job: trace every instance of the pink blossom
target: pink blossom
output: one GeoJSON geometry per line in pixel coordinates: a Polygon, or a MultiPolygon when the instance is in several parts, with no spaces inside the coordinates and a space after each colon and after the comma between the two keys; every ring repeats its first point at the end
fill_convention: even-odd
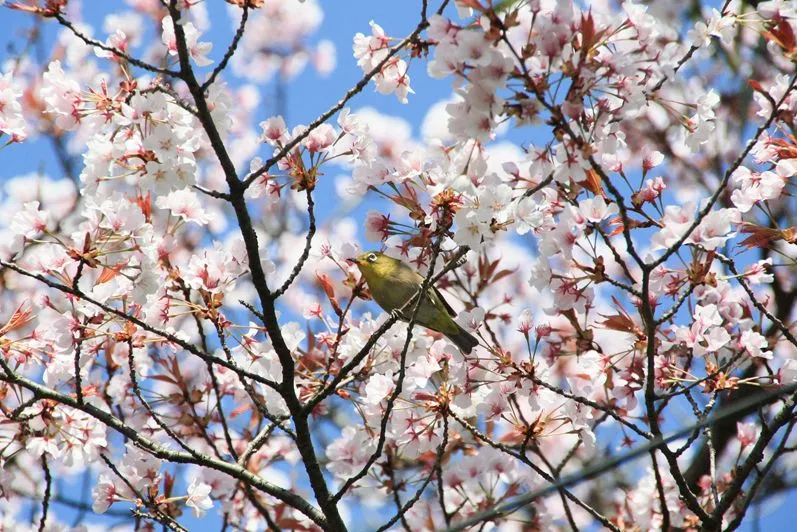
{"type": "Polygon", "coordinates": [[[724,245],[727,240],[735,236],[735,234],[732,230],[734,225],[740,222],[740,212],[736,209],[719,209],[708,213],[697,227],[686,240],[686,243],[691,243],[698,244],[706,250],[714,250],[724,245]]]}
{"type": "Polygon", "coordinates": [[[328,40],[322,40],[317,46],[311,58],[312,63],[321,76],[328,76],[335,70],[336,64],[336,50],[334,44],[328,40]]]}
{"type": "Polygon", "coordinates": [[[533,230],[535,233],[547,225],[552,223],[551,206],[547,196],[538,195],[538,197],[527,197],[523,196],[515,205],[514,215],[516,220],[516,230],[519,234],[523,235],[533,230]]]}
{"type": "Polygon", "coordinates": [[[769,343],[766,337],[755,331],[751,330],[743,331],[739,342],[740,347],[746,350],[751,356],[760,358],[769,359],[773,358],[772,352],[767,349],[769,347],[769,343]]]}
{"type": "Polygon", "coordinates": [[[712,37],[718,37],[724,45],[729,45],[732,41],[735,34],[735,17],[731,16],[724,16],[716,9],[712,9],[712,14],[710,19],[707,23],[702,20],[698,21],[693,29],[689,33],[687,37],[693,45],[701,47],[708,46],[712,37]]]}
{"type": "Polygon", "coordinates": [[[102,473],[99,477],[92,491],[93,501],[92,508],[95,513],[102,514],[118,499],[116,487],[108,475],[102,473]]]}
{"type": "MultiPolygon", "coordinates": [[[[186,22],[181,19],[180,23],[183,28],[185,39],[185,44],[188,50],[190,56],[198,66],[206,66],[213,63],[206,55],[212,50],[213,44],[209,42],[199,42],[198,40],[201,34],[197,29],[192,22],[186,22]]],[[[169,15],[161,20],[162,30],[162,42],[167,48],[169,55],[174,56],[178,55],[176,35],[175,36],[174,23],[169,15]]]]}
{"type": "MultiPolygon", "coordinates": [[[[277,74],[289,79],[300,74],[308,63],[313,64],[322,76],[328,74],[334,66],[334,47],[329,41],[321,40],[315,49],[307,42],[323,22],[324,14],[317,0],[286,0],[279,2],[264,2],[262,6],[255,10],[250,10],[247,25],[238,47],[240,51],[232,57],[233,72],[237,75],[259,83],[267,82],[277,74]]],[[[241,14],[241,8],[228,6],[233,31],[237,30],[241,14]]]]}
{"type": "Polygon", "coordinates": [[[203,517],[208,510],[213,507],[213,503],[210,497],[211,486],[203,482],[199,482],[196,478],[193,478],[190,483],[187,489],[187,494],[186,505],[193,509],[195,517],[199,518],[203,517]]]}
{"type": "Polygon", "coordinates": [[[518,331],[528,337],[529,332],[533,326],[533,312],[529,309],[524,309],[521,313],[518,320],[519,324],[518,327],[518,331]]]}
{"type": "Polygon", "coordinates": [[[732,175],[733,180],[740,187],[732,192],[731,199],[740,212],[748,212],[756,202],[776,199],[780,196],[785,184],[785,178],[797,172],[793,165],[784,160],[779,162],[775,172],[767,171],[759,173],[754,172],[743,166],[739,167],[732,175]]]}
{"type": "Polygon", "coordinates": [[[489,225],[489,219],[484,217],[479,211],[468,208],[461,208],[455,215],[454,221],[457,227],[454,239],[458,244],[468,246],[474,249],[479,249],[494,237],[489,225]]]}
{"type": "Polygon", "coordinates": [[[365,225],[366,239],[372,242],[380,242],[387,239],[389,232],[390,220],[388,216],[373,210],[371,210],[366,213],[366,221],[365,225]]]}
{"type": "Polygon", "coordinates": [[[797,360],[793,359],[787,359],[783,364],[781,368],[778,373],[778,379],[781,384],[789,384],[797,382],[797,360]]]}
{"type": "Polygon", "coordinates": [[[607,205],[607,204],[602,196],[596,196],[594,197],[582,200],[579,204],[579,211],[586,219],[588,221],[596,224],[609,217],[618,214],[619,210],[616,204],[612,203],[607,205]]]}
{"type": "Polygon", "coordinates": [[[421,356],[407,370],[407,378],[409,379],[409,383],[419,388],[425,387],[433,374],[441,370],[441,367],[436,359],[430,352],[421,356]]]}
{"type": "MultiPolygon", "coordinates": [[[[108,38],[105,43],[107,47],[112,48],[126,54],[128,52],[129,44],[127,36],[121,29],[115,29],[113,33],[108,38]]],[[[97,57],[112,59],[112,61],[119,62],[121,57],[114,53],[97,47],[94,52],[97,57]]]]}
{"type": "MultiPolygon", "coordinates": [[[[661,164],[664,159],[664,155],[660,152],[656,150],[651,151],[646,153],[643,159],[642,164],[643,172],[647,172],[653,168],[661,164]]],[[[660,180],[662,178],[656,178],[660,180]]]]}
{"type": "Polygon", "coordinates": [[[366,36],[361,33],[357,33],[354,38],[354,57],[358,60],[357,64],[366,72],[372,70],[387,54],[389,40],[381,26],[370,20],[371,32],[371,36],[366,36]]]}
{"type": "Polygon", "coordinates": [[[22,142],[26,137],[26,129],[24,119],[22,113],[22,107],[19,101],[23,94],[16,85],[10,72],[0,75],[0,135],[5,134],[9,135],[11,138],[10,142],[22,142]]]}
{"type": "Polygon", "coordinates": [[[773,260],[770,256],[769,258],[760,260],[744,269],[744,275],[751,284],[760,284],[771,283],[774,279],[774,275],[771,268],[773,260]]]}
{"type": "Polygon", "coordinates": [[[707,305],[698,305],[695,310],[693,323],[689,327],[681,326],[674,326],[676,342],[682,343],[686,347],[692,349],[695,356],[703,356],[709,353],[716,353],[730,342],[731,336],[723,326],[723,319],[714,303],[707,305]]]}
{"type": "Polygon", "coordinates": [[[48,66],[48,70],[44,73],[41,91],[41,96],[47,105],[47,111],[55,115],[55,119],[57,126],[65,130],[74,130],[83,118],[83,98],[80,87],[77,82],[66,74],[62,68],[60,61],[53,61],[48,66]]]}
{"type": "Polygon", "coordinates": [[[640,190],[637,196],[639,201],[653,203],[660,195],[663,190],[666,189],[666,185],[661,177],[658,177],[654,179],[647,179],[644,186],[640,190]]]}
{"type": "Polygon", "coordinates": [[[21,250],[22,242],[34,239],[48,230],[52,223],[49,212],[41,210],[39,201],[32,201],[24,204],[22,209],[12,219],[9,227],[13,232],[15,236],[20,238],[18,247],[14,247],[16,251],[21,250]]]}
{"type": "Polygon", "coordinates": [[[281,115],[271,117],[259,124],[262,129],[262,134],[260,138],[261,142],[267,142],[273,146],[287,142],[288,137],[288,133],[285,122],[281,115]]]}
{"type": "Polygon", "coordinates": [[[461,312],[455,319],[463,328],[472,332],[477,331],[478,329],[484,321],[485,314],[485,310],[479,307],[475,307],[470,311],[461,312]]]}
{"type": "Polygon", "coordinates": [[[377,405],[387,398],[394,388],[393,377],[391,371],[386,374],[376,374],[371,377],[365,386],[365,392],[363,400],[366,404],[373,405],[377,405]]]}
{"type": "Polygon", "coordinates": [[[328,124],[322,124],[316,128],[302,141],[302,145],[305,146],[310,153],[316,153],[327,150],[331,147],[337,137],[337,134],[333,127],[328,124]]]}
{"type": "Polygon", "coordinates": [[[380,94],[388,94],[395,93],[398,101],[404,104],[408,103],[408,94],[414,94],[414,90],[410,86],[410,77],[408,73],[408,64],[401,59],[394,58],[389,61],[374,78],[376,89],[380,94]]]}
{"type": "Polygon", "coordinates": [[[329,460],[327,468],[341,478],[348,478],[357,472],[363,467],[375,448],[376,443],[362,427],[356,427],[352,425],[347,425],[343,429],[339,438],[332,442],[326,449],[326,454],[329,460]]]}
{"type": "Polygon", "coordinates": [[[760,433],[760,426],[752,422],[749,423],[737,422],[737,438],[742,448],[743,449],[753,444],[758,440],[760,433]]]}
{"type": "Polygon", "coordinates": [[[185,221],[204,225],[210,222],[210,217],[205,210],[196,193],[186,188],[185,189],[177,190],[171,192],[166,196],[159,196],[156,200],[156,204],[159,208],[170,210],[173,215],[178,217],[185,221]]]}
{"type": "Polygon", "coordinates": [[[666,206],[664,216],[662,219],[663,228],[651,237],[651,250],[665,249],[676,242],[691,225],[693,221],[696,209],[694,203],[688,202],[682,206],[670,205],[666,206]]]}
{"type": "Polygon", "coordinates": [[[217,246],[210,250],[204,250],[203,254],[192,255],[184,272],[186,283],[194,289],[203,289],[212,293],[217,293],[229,289],[241,271],[240,265],[219,246],[217,246]]]}

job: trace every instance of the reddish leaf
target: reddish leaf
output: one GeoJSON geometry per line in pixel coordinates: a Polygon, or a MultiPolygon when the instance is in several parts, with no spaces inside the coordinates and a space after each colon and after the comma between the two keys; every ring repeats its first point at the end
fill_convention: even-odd
{"type": "Polygon", "coordinates": [[[171,495],[174,486],[175,476],[171,475],[168,471],[164,473],[164,479],[163,483],[164,487],[164,495],[168,497],[171,495]]]}
{"type": "Polygon", "coordinates": [[[739,247],[750,249],[755,247],[762,248],[768,248],[774,242],[780,240],[784,240],[790,243],[794,242],[797,236],[797,228],[793,227],[785,229],[771,228],[763,227],[752,224],[747,224],[742,228],[741,232],[751,235],[738,244],[739,247]]]}
{"type": "Polygon", "coordinates": [[[751,88],[756,91],[764,94],[768,94],[763,87],[758,81],[754,80],[748,80],[748,83],[751,88]]]}
{"type": "Polygon", "coordinates": [[[251,9],[256,9],[263,6],[266,0],[226,0],[228,3],[242,7],[246,6],[251,9]]]}
{"type": "Polygon", "coordinates": [[[586,173],[586,179],[579,182],[580,185],[594,194],[599,195],[606,198],[605,193],[602,188],[602,182],[600,177],[598,173],[592,169],[588,169],[586,173]]]}
{"type": "Polygon", "coordinates": [[[98,277],[96,283],[97,285],[102,284],[111,280],[118,275],[123,268],[127,266],[127,262],[126,262],[103,268],[98,277]]]}
{"type": "Polygon", "coordinates": [[[250,405],[245,403],[244,403],[235,408],[234,410],[229,413],[229,417],[232,419],[245,412],[250,410],[250,405]]]}
{"type": "Polygon", "coordinates": [[[481,12],[483,12],[485,9],[478,0],[459,0],[457,3],[464,7],[469,7],[481,12]]]}
{"type": "Polygon", "coordinates": [[[770,29],[770,31],[765,31],[762,33],[763,37],[774,42],[783,49],[787,56],[788,55],[794,54],[796,41],[794,33],[788,20],[778,16],[776,19],[775,23],[770,29]]]}
{"type": "Polygon", "coordinates": [[[174,379],[168,376],[164,375],[155,375],[151,376],[148,376],[148,378],[177,385],[177,383],[174,379]]]}
{"type": "Polygon", "coordinates": [[[607,329],[630,333],[635,333],[636,329],[636,324],[626,316],[620,313],[613,315],[600,315],[604,318],[604,321],[600,323],[600,326],[607,329]]]}
{"type": "Polygon", "coordinates": [[[342,311],[336,299],[333,285],[331,279],[325,274],[317,274],[316,276],[319,283],[323,289],[329,300],[335,312],[338,316],[342,316],[342,311]]]}
{"type": "Polygon", "coordinates": [[[22,302],[16,309],[9,320],[0,329],[0,338],[9,332],[23,327],[33,320],[34,316],[30,308],[23,308],[26,306],[26,302],[22,302]]]}
{"type": "Polygon", "coordinates": [[[630,315],[616,298],[617,297],[612,296],[614,306],[618,309],[618,313],[614,315],[600,315],[606,319],[600,324],[603,328],[639,335],[641,334],[640,329],[630,315]]]}
{"type": "Polygon", "coordinates": [[[69,0],[46,0],[44,6],[30,5],[20,3],[8,4],[6,7],[35,14],[45,17],[53,17],[61,12],[69,0]]]}
{"type": "Polygon", "coordinates": [[[496,282],[501,279],[515,273],[516,270],[512,270],[504,269],[506,270],[502,270],[497,273],[491,278],[491,282],[496,282]]]}
{"type": "Polygon", "coordinates": [[[624,225],[621,217],[619,216],[609,220],[609,226],[617,226],[607,236],[615,236],[624,232],[624,225]]]}

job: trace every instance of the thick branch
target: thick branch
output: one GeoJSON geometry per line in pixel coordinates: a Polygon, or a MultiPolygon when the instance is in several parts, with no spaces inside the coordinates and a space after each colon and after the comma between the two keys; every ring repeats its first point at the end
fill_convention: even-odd
{"type": "Polygon", "coordinates": [[[129,439],[140,448],[161,459],[176,463],[196,464],[216,470],[249,484],[295,508],[323,528],[327,528],[328,524],[325,517],[302,497],[290,491],[272,484],[242,467],[196,452],[196,457],[189,454],[171,450],[146,438],[138,431],[127,425],[115,416],[88,403],[80,404],[70,396],[57,392],[13,372],[4,359],[0,356],[0,367],[4,372],[0,379],[23,387],[42,399],[48,399],[86,413],[129,439]]]}

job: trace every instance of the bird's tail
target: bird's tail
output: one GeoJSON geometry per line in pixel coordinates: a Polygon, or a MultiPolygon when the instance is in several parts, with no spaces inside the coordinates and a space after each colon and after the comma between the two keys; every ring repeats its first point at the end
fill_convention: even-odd
{"type": "Polygon", "coordinates": [[[458,331],[454,334],[446,335],[459,349],[464,354],[470,354],[473,348],[478,345],[478,341],[474,336],[458,325],[457,326],[458,331]]]}

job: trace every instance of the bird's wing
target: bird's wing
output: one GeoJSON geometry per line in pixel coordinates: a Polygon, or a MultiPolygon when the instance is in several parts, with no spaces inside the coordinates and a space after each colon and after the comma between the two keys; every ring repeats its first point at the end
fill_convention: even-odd
{"type": "Polygon", "coordinates": [[[450,305],[444,298],[440,292],[436,287],[431,287],[430,292],[430,296],[432,300],[437,299],[449,314],[450,316],[454,317],[457,315],[453,308],[450,305]]]}
{"type": "MultiPolygon", "coordinates": [[[[435,306],[444,308],[450,316],[455,317],[457,314],[444,298],[440,292],[436,287],[432,286],[427,291],[429,298],[434,305],[435,306]]],[[[413,270],[414,277],[420,286],[425,280],[425,278],[413,270]]]]}

